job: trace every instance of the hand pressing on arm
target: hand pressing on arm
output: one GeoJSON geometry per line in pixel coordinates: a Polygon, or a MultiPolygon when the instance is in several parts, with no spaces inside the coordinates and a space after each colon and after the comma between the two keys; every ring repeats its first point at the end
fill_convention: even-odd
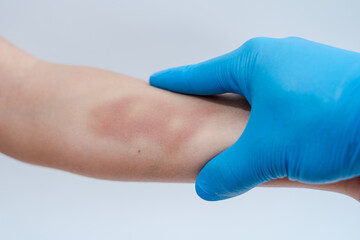
{"type": "Polygon", "coordinates": [[[235,144],[209,162],[201,171],[196,182],[196,189],[199,196],[207,200],[219,200],[229,198],[243,193],[254,187],[273,179],[288,177],[290,180],[314,184],[335,182],[360,176],[360,54],[297,38],[292,37],[283,39],[261,38],[251,39],[238,49],[222,56],[197,64],[166,70],[153,75],[150,79],[151,85],[176,92],[200,95],[208,95],[226,93],[236,93],[244,96],[251,105],[251,114],[245,130],[235,144]]]}
{"type": "MultiPolygon", "coordinates": [[[[242,133],[248,120],[250,107],[244,98],[233,94],[220,96],[204,97],[187,96],[166,91],[149,86],[146,82],[116,73],[94,68],[56,64],[42,61],[27,54],[0,38],[0,152],[25,162],[55,168],[95,178],[129,181],[194,182],[198,174],[207,161],[232,145],[242,133]]],[[[360,199],[360,194],[356,191],[359,187],[360,181],[355,179],[328,185],[303,185],[284,179],[270,182],[265,186],[307,187],[339,192],[360,199]]]]}

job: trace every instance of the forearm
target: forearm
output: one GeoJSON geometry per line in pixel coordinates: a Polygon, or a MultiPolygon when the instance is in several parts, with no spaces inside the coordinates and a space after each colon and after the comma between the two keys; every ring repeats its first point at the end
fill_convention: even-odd
{"type": "Polygon", "coordinates": [[[69,66],[38,62],[28,74],[19,81],[8,84],[10,92],[7,98],[1,130],[1,151],[22,161],[61,169],[94,177],[119,180],[180,181],[186,182],[193,181],[204,163],[209,159],[232,144],[241,133],[246,123],[248,110],[213,103],[209,100],[176,94],[150,87],[147,83],[121,75],[97,69],[69,66]],[[216,125],[219,121],[229,122],[222,129],[216,125]],[[228,120],[236,118],[237,122],[228,120]]]}
{"type": "MultiPolygon", "coordinates": [[[[0,100],[2,116],[0,124],[0,150],[4,153],[25,162],[56,168],[93,177],[116,180],[193,182],[202,167],[214,156],[233,144],[243,131],[249,115],[249,108],[244,100],[237,97],[237,101],[231,101],[227,98],[202,98],[175,94],[151,87],[146,83],[126,76],[97,69],[53,64],[40,61],[14,48],[6,51],[18,56],[16,61],[2,60],[2,69],[13,69],[1,72],[1,88],[3,93],[0,100]],[[235,102],[236,106],[228,105],[235,102]]],[[[355,179],[332,185],[305,185],[285,180],[272,181],[265,186],[309,187],[341,192],[355,197],[353,189],[359,186],[359,180],[355,179]]]]}

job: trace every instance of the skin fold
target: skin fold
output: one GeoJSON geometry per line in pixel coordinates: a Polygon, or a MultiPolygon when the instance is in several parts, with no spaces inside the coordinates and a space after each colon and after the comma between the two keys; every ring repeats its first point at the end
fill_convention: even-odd
{"type": "MultiPolygon", "coordinates": [[[[127,181],[194,182],[201,169],[209,160],[229,147],[239,138],[245,128],[250,112],[250,107],[243,97],[231,94],[203,97],[187,96],[166,91],[152,87],[146,82],[123,75],[95,68],[56,64],[43,61],[27,54],[0,38],[0,152],[19,160],[29,163],[59,169],[86,176],[103,179],[127,181]]],[[[286,187],[301,187],[339,192],[360,200],[360,178],[355,178],[346,181],[323,185],[310,185],[278,178],[261,186],[286,187]]]]}

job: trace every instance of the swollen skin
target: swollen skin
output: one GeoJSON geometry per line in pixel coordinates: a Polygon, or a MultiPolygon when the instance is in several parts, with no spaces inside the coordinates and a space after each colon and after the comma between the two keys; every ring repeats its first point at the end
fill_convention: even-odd
{"type": "Polygon", "coordinates": [[[131,145],[135,144],[140,140],[149,141],[161,146],[166,146],[165,150],[171,151],[175,151],[195,135],[208,118],[216,114],[216,108],[208,108],[200,107],[184,108],[175,103],[166,103],[161,99],[152,97],[135,95],[125,97],[105,103],[95,108],[91,113],[92,122],[91,127],[93,131],[98,137],[109,138],[131,145]]]}

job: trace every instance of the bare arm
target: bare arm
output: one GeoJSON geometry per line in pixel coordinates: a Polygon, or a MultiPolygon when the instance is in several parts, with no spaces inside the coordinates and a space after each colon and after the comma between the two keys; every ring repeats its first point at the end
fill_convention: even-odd
{"type": "MultiPolygon", "coordinates": [[[[198,173],[207,161],[234,143],[241,134],[246,125],[250,110],[245,100],[237,96],[232,95],[201,98],[172,93],[151,87],[145,82],[123,75],[93,68],[62,65],[45,62],[28,55],[5,41],[0,39],[0,111],[2,115],[0,121],[0,152],[26,162],[60,169],[92,177],[115,180],[150,181],[194,182],[198,173]]],[[[354,179],[330,185],[306,185],[282,179],[270,182],[264,186],[308,187],[340,192],[359,199],[360,179],[354,179]]]]}

